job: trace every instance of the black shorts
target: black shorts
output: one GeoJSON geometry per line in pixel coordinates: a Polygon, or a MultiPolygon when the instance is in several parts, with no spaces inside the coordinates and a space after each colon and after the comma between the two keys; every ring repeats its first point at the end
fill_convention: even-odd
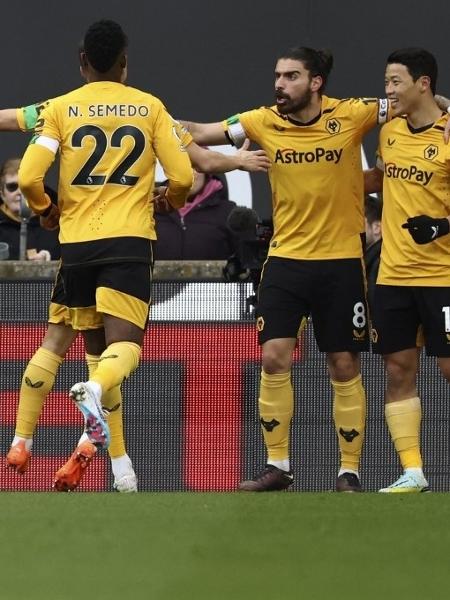
{"type": "Polygon", "coordinates": [[[140,262],[118,262],[101,264],[88,264],[80,266],[60,267],[51,299],[50,322],[63,322],[70,325],[75,329],[83,330],[100,328],[103,324],[103,314],[109,314],[128,321],[144,330],[147,324],[151,291],[151,267],[148,263],[140,262]]]}
{"type": "Polygon", "coordinates": [[[426,352],[429,356],[450,357],[450,287],[424,287],[376,285],[374,297],[372,332],[372,340],[374,352],[381,354],[388,354],[425,345],[426,352]]]}
{"type": "Polygon", "coordinates": [[[264,268],[258,292],[257,317],[258,340],[260,344],[275,338],[296,338],[304,320],[311,315],[313,320],[315,336],[320,350],[326,352],[357,352],[369,349],[369,335],[367,314],[365,278],[361,259],[305,260],[298,260],[275,257],[269,257],[264,268]]]}

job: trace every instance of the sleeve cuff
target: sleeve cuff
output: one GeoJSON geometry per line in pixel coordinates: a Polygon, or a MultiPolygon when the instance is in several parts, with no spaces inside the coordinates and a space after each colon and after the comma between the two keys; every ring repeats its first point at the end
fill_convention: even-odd
{"type": "Polygon", "coordinates": [[[46,217],[49,215],[52,208],[52,203],[50,202],[49,206],[42,212],[39,215],[39,216],[46,217]]]}

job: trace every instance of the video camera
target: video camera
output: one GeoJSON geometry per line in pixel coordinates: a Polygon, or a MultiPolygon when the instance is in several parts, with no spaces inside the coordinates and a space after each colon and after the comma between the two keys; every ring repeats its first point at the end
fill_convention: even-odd
{"type": "MultiPolygon", "coordinates": [[[[238,206],[231,211],[227,220],[227,226],[237,239],[237,250],[228,260],[223,270],[224,277],[228,281],[252,281],[255,294],[260,280],[262,268],[268,254],[269,246],[273,233],[273,220],[260,220],[257,214],[253,209],[238,206]]],[[[256,294],[247,299],[248,308],[256,305],[256,294]]]]}
{"type": "Polygon", "coordinates": [[[227,221],[227,226],[231,232],[235,235],[238,241],[238,248],[236,255],[239,261],[242,270],[261,270],[267,256],[270,240],[273,234],[273,224],[271,220],[267,220],[261,221],[256,213],[253,209],[238,206],[230,212],[227,221]]]}

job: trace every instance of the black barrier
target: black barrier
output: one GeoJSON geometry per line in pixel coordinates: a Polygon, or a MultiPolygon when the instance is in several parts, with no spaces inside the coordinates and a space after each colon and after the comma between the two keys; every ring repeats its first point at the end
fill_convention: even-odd
{"type": "MultiPolygon", "coordinates": [[[[258,420],[257,407],[260,361],[252,315],[246,312],[246,299],[251,293],[251,285],[201,282],[155,282],[154,303],[139,369],[123,387],[127,447],[134,464],[142,491],[234,490],[241,478],[251,476],[264,465],[265,455],[258,420]]],[[[332,422],[332,397],[324,356],[319,353],[314,342],[312,327],[308,326],[300,343],[293,372],[295,395],[295,414],[292,430],[292,464],[296,491],[316,491],[333,489],[338,467],[337,441],[332,422]]],[[[0,365],[0,454],[5,456],[12,438],[21,375],[28,360],[39,345],[44,333],[51,283],[43,281],[1,281],[0,286],[0,365]]],[[[59,373],[54,390],[49,396],[37,429],[30,468],[23,477],[7,469],[0,469],[0,490],[50,490],[54,473],[70,455],[81,432],[82,419],[67,397],[67,391],[74,382],[86,379],[83,344],[77,339],[59,373]]],[[[422,358],[419,387],[424,411],[422,438],[426,473],[433,491],[450,490],[449,443],[449,387],[438,372],[434,359],[422,358]]],[[[400,468],[384,423],[383,406],[384,375],[380,359],[369,354],[362,356],[364,380],[368,398],[368,422],[361,474],[365,489],[373,491],[392,482],[400,474],[400,468]]],[[[107,453],[101,452],[92,463],[78,489],[103,491],[113,489],[107,453]]]]}

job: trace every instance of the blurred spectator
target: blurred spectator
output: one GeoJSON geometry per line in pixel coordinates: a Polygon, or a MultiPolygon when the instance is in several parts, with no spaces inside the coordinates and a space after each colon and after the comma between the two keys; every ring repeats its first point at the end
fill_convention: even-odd
{"type": "Polygon", "coordinates": [[[194,183],[185,206],[181,209],[166,213],[155,213],[157,240],[155,247],[155,260],[225,260],[236,250],[236,241],[234,236],[227,226],[227,217],[236,204],[228,199],[228,192],[225,176],[217,175],[207,175],[203,173],[195,172],[194,183]]]}
{"type": "MultiPolygon", "coordinates": [[[[60,254],[58,235],[58,231],[47,231],[40,226],[39,217],[34,215],[30,210],[18,186],[18,171],[21,158],[10,158],[0,167],[0,242],[8,244],[8,260],[20,260],[20,246],[21,234],[23,239],[25,258],[36,261],[59,260],[60,254]]],[[[45,188],[53,203],[57,203],[57,196],[55,191],[47,186],[45,188]]]]}
{"type": "Polygon", "coordinates": [[[369,307],[373,307],[373,296],[379,268],[382,239],[381,227],[382,209],[382,202],[378,197],[366,195],[365,200],[365,222],[366,246],[364,256],[368,288],[368,293],[369,307]]]}

